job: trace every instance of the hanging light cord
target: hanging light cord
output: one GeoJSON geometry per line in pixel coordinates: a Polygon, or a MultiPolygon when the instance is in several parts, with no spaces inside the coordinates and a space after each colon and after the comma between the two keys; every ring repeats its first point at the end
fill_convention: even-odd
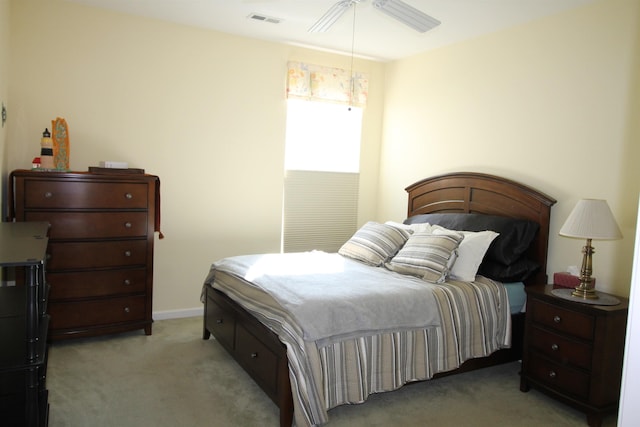
{"type": "Polygon", "coordinates": [[[355,32],[356,14],[357,2],[353,2],[353,15],[352,32],[351,53],[350,76],[349,106],[348,110],[351,111],[351,106],[353,105],[354,85],[354,76],[353,72],[354,54],[355,36],[355,32]]]}

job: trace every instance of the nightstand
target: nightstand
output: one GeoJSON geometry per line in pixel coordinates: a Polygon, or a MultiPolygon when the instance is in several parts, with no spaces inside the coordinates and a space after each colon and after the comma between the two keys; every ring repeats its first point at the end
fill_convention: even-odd
{"type": "Polygon", "coordinates": [[[603,414],[616,411],[619,399],[628,307],[628,299],[618,297],[620,304],[607,306],[586,304],[558,298],[552,294],[553,285],[527,286],[527,303],[522,368],[520,390],[524,392],[533,387],[586,413],[589,426],[596,427],[601,425],[603,414]]]}

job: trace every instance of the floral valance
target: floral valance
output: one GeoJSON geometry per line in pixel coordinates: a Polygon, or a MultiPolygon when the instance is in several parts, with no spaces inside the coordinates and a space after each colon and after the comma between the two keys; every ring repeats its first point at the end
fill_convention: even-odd
{"type": "Polygon", "coordinates": [[[368,91],[368,77],[365,73],[353,72],[343,69],[326,67],[295,62],[288,62],[287,97],[308,100],[329,102],[362,107],[366,106],[368,91]]]}

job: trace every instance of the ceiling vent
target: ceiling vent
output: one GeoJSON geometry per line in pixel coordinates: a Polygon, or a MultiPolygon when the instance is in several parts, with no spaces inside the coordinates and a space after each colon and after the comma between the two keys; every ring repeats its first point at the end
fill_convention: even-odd
{"type": "Polygon", "coordinates": [[[260,21],[267,22],[275,24],[279,24],[282,20],[278,18],[269,17],[261,14],[255,13],[251,13],[248,17],[248,18],[260,21]]]}

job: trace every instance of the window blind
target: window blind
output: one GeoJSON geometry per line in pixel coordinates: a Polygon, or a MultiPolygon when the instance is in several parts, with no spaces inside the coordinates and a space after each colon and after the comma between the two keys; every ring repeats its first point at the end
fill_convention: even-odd
{"type": "Polygon", "coordinates": [[[283,252],[297,252],[313,250],[322,250],[328,252],[335,252],[355,233],[357,225],[357,217],[359,174],[353,173],[287,170],[285,174],[284,189],[283,228],[282,248],[283,252]]]}

